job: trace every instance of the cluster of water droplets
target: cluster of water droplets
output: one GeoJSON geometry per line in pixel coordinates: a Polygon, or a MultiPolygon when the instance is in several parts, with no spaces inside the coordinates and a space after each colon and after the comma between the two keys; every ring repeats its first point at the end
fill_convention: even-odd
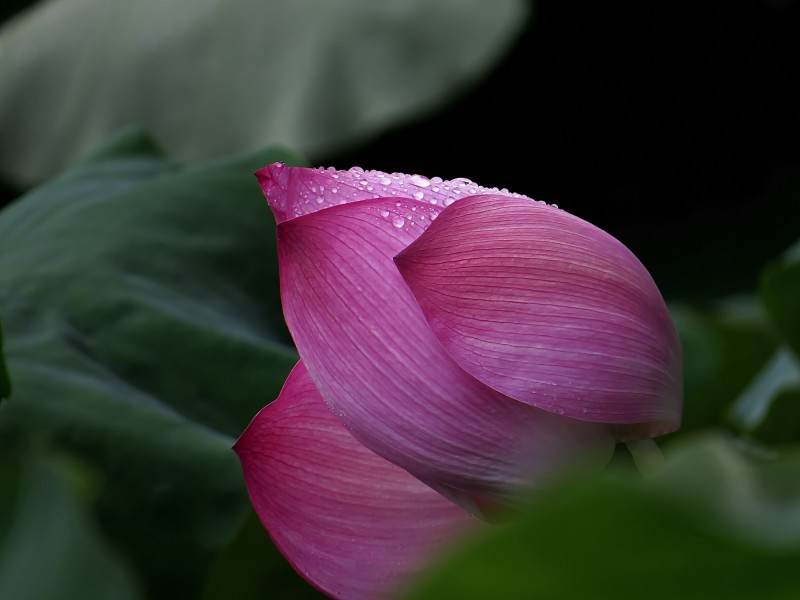
{"type": "Polygon", "coordinates": [[[447,180],[437,177],[428,178],[421,175],[409,175],[401,173],[390,173],[353,167],[346,171],[339,171],[332,167],[320,167],[314,170],[323,177],[311,178],[307,188],[295,191],[300,197],[294,208],[295,216],[312,212],[323,208],[371,198],[406,198],[443,208],[460,199],[475,195],[489,194],[520,198],[531,199],[526,196],[495,187],[489,188],[481,186],[466,178],[447,180]]]}
{"type": "Polygon", "coordinates": [[[440,206],[431,204],[419,206],[405,199],[402,201],[397,201],[385,204],[377,209],[379,216],[385,220],[389,221],[395,228],[409,231],[417,226],[424,229],[433,221],[434,221],[442,209],[440,206]]]}

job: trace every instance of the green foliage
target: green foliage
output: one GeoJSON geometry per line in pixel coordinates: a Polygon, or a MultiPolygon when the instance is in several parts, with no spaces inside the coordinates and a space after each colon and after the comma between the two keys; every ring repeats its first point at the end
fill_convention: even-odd
{"type": "Polygon", "coordinates": [[[794,444],[800,440],[800,387],[796,386],[789,389],[783,389],[774,397],[768,408],[767,414],[752,430],[751,435],[756,439],[764,443],[773,445],[794,444]]]}
{"type": "Polygon", "coordinates": [[[11,385],[5,363],[3,352],[3,338],[2,325],[0,322],[0,403],[10,395],[11,391],[11,385]]]}
{"type": "Polygon", "coordinates": [[[102,142],[122,126],[134,124],[148,128],[178,160],[193,162],[280,143],[318,156],[372,135],[435,106],[485,72],[500,56],[525,23],[528,3],[523,0],[460,0],[409,0],[401,2],[294,0],[290,2],[255,0],[190,0],[163,2],[156,0],[54,0],[36,5],[0,31],[0,132],[0,175],[25,186],[44,180],[102,142]]]}
{"type": "Polygon", "coordinates": [[[770,315],[787,344],[800,356],[800,245],[798,245],[783,258],[766,269],[762,278],[761,289],[761,297],[770,315]]]}
{"type": "Polygon", "coordinates": [[[427,576],[409,597],[418,600],[449,598],[559,599],[588,598],[630,599],[651,598],[743,598],[789,599],[798,597],[797,565],[800,559],[800,454],[796,451],[777,460],[761,461],[746,457],[727,439],[711,436],[670,448],[662,470],[645,480],[608,475],[582,477],[537,500],[513,522],[466,543],[427,576]]]}
{"type": "Polygon", "coordinates": [[[132,571],[100,535],[78,492],[70,482],[75,476],[71,471],[80,467],[59,461],[37,457],[19,461],[4,456],[0,461],[0,477],[4,485],[0,487],[0,597],[16,600],[62,600],[66,598],[132,600],[142,597],[132,571]]]}
{"type": "Polygon", "coordinates": [[[228,600],[235,589],[237,600],[261,600],[279,595],[281,600],[321,599],[327,597],[313,588],[293,570],[270,540],[254,511],[250,510],[240,528],[221,554],[206,583],[204,594],[201,600],[228,600]]]}
{"type": "Polygon", "coordinates": [[[229,447],[253,415],[277,394],[296,357],[282,322],[278,298],[274,223],[252,174],[257,168],[279,159],[297,161],[286,153],[266,152],[190,168],[179,167],[159,154],[146,136],[130,131],[84,162],[0,212],[0,311],[4,318],[8,363],[16,394],[0,412],[0,439],[21,449],[45,443],[71,453],[95,470],[100,490],[95,509],[103,532],[144,578],[148,597],[196,598],[210,564],[238,527],[249,506],[238,462],[229,447]]]}
{"type": "Polygon", "coordinates": [[[701,308],[684,305],[675,305],[670,308],[680,335],[684,352],[685,392],[683,431],[720,425],[725,422],[731,404],[744,390],[776,351],[778,341],[759,305],[754,298],[744,297],[701,308]]]}

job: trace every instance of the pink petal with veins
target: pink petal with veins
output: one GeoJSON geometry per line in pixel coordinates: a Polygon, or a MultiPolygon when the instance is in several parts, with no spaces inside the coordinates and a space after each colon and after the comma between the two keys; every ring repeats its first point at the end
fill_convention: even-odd
{"type": "Polygon", "coordinates": [[[439,551],[460,534],[480,526],[478,521],[401,469],[371,452],[354,439],[325,405],[301,362],[292,371],[278,399],[259,413],[236,444],[235,449],[241,460],[250,497],[258,515],[278,547],[298,572],[316,587],[335,598],[362,599],[382,598],[394,593],[439,551]]]}
{"type": "MultiPolygon", "coordinates": [[[[480,383],[456,364],[438,342],[392,259],[422,233],[442,209],[434,205],[413,200],[377,199],[338,205],[283,222],[277,227],[282,299],[287,323],[303,360],[321,395],[358,440],[375,452],[439,489],[454,488],[477,498],[487,497],[507,500],[527,484],[540,482],[555,470],[579,456],[604,464],[613,452],[613,438],[605,425],[565,418],[516,401],[480,383]]],[[[285,204],[284,198],[272,197],[272,204],[285,204]]]]}
{"type": "Polygon", "coordinates": [[[486,385],[526,404],[578,419],[640,427],[622,428],[622,437],[652,437],[679,427],[682,402],[682,360],[679,340],[662,297],[648,272],[628,249],[602,230],[557,208],[523,199],[492,196],[470,197],[447,208],[433,224],[395,258],[397,266],[418,301],[431,329],[451,357],[463,368],[486,385]]]}

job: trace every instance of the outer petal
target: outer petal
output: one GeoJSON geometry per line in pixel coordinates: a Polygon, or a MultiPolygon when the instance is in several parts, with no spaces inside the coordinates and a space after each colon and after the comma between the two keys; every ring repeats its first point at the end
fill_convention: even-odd
{"type": "Polygon", "coordinates": [[[461,367],[489,386],[530,405],[579,419],[624,424],[649,423],[631,436],[653,436],[679,427],[682,399],[682,360],[678,338],[662,297],[647,271],[629,250],[607,233],[557,208],[526,200],[485,196],[468,198],[448,208],[426,232],[396,257],[396,263],[440,342],[461,367]]]}
{"type": "Polygon", "coordinates": [[[429,328],[420,309],[391,259],[416,238],[438,213],[439,207],[414,201],[377,199],[341,205],[283,222],[278,228],[281,292],[286,320],[300,353],[321,394],[361,443],[439,489],[450,487],[477,496],[507,497],[510,492],[579,454],[587,453],[603,463],[610,457],[614,441],[605,426],[560,417],[513,400],[481,384],[459,367],[445,352],[429,328]]]}
{"type": "Polygon", "coordinates": [[[236,444],[235,449],[241,460],[249,493],[257,513],[278,547],[299,573],[324,592],[335,597],[354,599],[383,597],[394,591],[447,540],[468,528],[479,526],[479,522],[401,469],[372,453],[354,439],[325,405],[301,362],[292,371],[278,399],[259,413],[236,444]]]}
{"type": "Polygon", "coordinates": [[[273,211],[277,223],[338,205],[369,199],[393,197],[411,199],[443,208],[458,199],[480,193],[493,193],[519,199],[520,195],[502,190],[484,188],[465,178],[444,181],[437,177],[429,179],[423,176],[369,171],[356,167],[346,171],[319,168],[315,169],[288,167],[279,162],[258,171],[256,175],[273,211]]]}

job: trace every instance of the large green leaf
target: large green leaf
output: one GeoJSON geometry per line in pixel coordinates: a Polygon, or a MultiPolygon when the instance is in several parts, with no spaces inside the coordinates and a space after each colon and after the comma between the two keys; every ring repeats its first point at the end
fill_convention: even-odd
{"type": "Polygon", "coordinates": [[[797,572],[800,556],[800,457],[797,451],[772,462],[757,463],[742,457],[733,445],[719,438],[705,438],[672,453],[661,472],[648,481],[634,481],[607,476],[583,478],[538,501],[520,518],[467,545],[433,571],[410,597],[418,600],[448,598],[558,599],[591,598],[625,599],[656,598],[794,599],[800,590],[797,572]]]}
{"type": "Polygon", "coordinates": [[[21,441],[39,437],[75,453],[98,469],[103,485],[97,511],[106,533],[125,550],[146,579],[150,597],[198,597],[198,584],[218,551],[234,533],[248,506],[238,462],[229,447],[260,407],[274,398],[296,357],[282,323],[277,286],[273,221],[252,174],[258,167],[287,155],[271,152],[190,168],[178,167],[157,154],[146,137],[130,132],[84,163],[24,197],[0,213],[0,312],[4,318],[8,367],[14,383],[14,397],[0,412],[0,437],[21,441]]]}
{"type": "Polygon", "coordinates": [[[432,107],[488,70],[522,28],[528,11],[525,0],[406,0],[383,2],[368,0],[187,0],[167,2],[156,0],[48,0],[9,23],[0,34],[0,132],[0,173],[23,184],[44,180],[125,124],[136,123],[153,132],[174,157],[190,162],[279,143],[317,156],[358,140],[432,107]]]}
{"type": "Polygon", "coordinates": [[[18,600],[132,600],[141,597],[132,570],[120,560],[100,534],[80,498],[70,484],[70,474],[57,462],[29,458],[20,465],[4,456],[0,461],[0,479],[4,483],[0,490],[0,598],[18,600]]]}

